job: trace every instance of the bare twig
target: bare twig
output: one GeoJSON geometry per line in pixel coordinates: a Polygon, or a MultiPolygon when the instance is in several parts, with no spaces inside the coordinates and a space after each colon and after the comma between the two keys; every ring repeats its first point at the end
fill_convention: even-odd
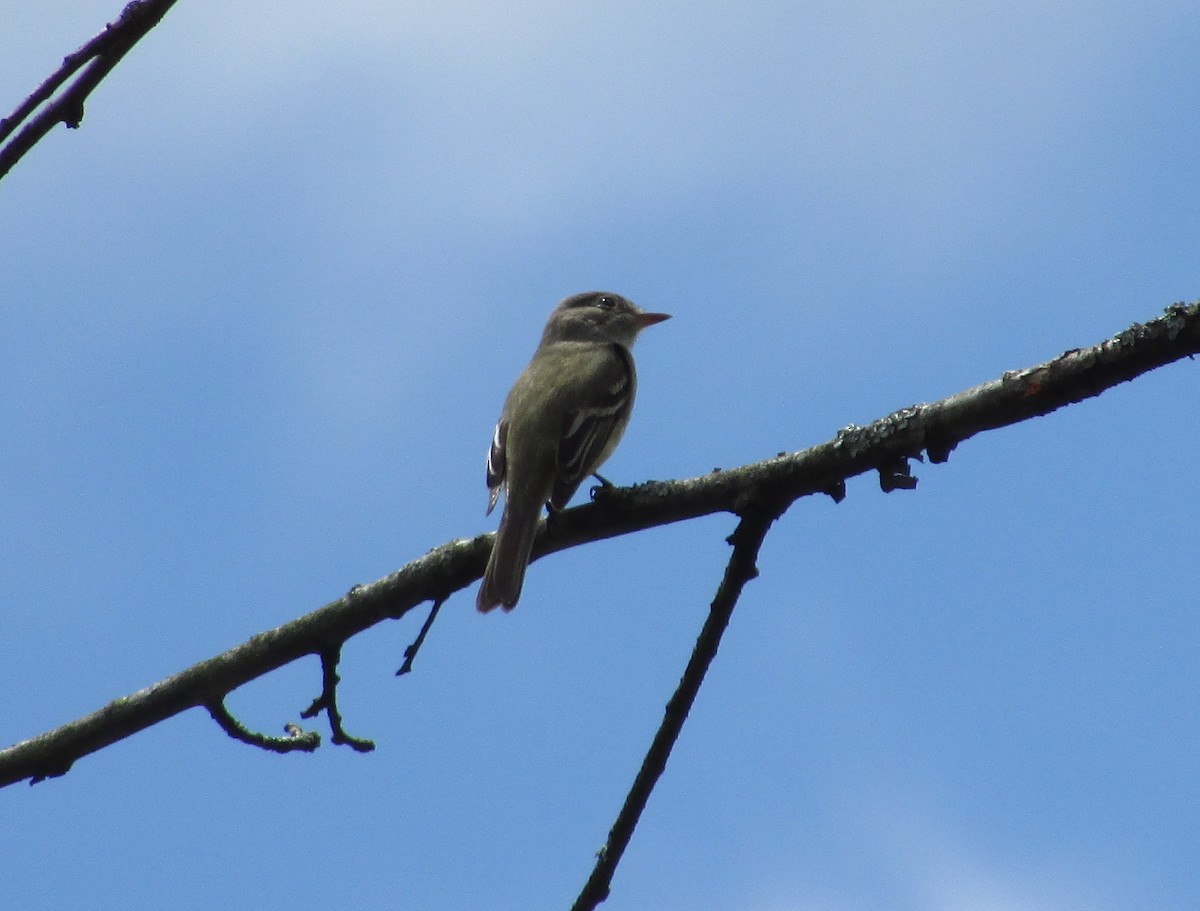
{"type": "Polygon", "coordinates": [[[135,44],[160,21],[177,0],[131,0],[122,11],[119,17],[75,52],[66,56],[61,66],[49,77],[8,117],[0,121],[0,180],[22,157],[60,122],[72,129],[77,128],[83,119],[85,104],[90,94],[135,44]],[[78,78],[56,97],[55,93],[76,74],[78,78]]]}
{"type": "MultiPolygon", "coordinates": [[[[1069,351],[1047,362],[1015,372],[934,403],[902,409],[865,427],[847,427],[829,442],[738,468],[684,480],[608,490],[595,502],[558,513],[551,529],[541,525],[534,549],[534,558],[581,544],[719,512],[744,513],[749,497],[769,491],[783,509],[797,498],[818,492],[841,496],[845,479],[881,469],[894,472],[897,460],[927,454],[931,462],[942,463],[960,442],[989,429],[1017,423],[1090,397],[1165,364],[1200,353],[1200,303],[1168,307],[1165,316],[1132,327],[1093,347],[1069,351]]],[[[239,686],[306,655],[316,655],[387,618],[399,618],[423,601],[444,599],[480,578],[493,540],[490,534],[444,544],[379,581],[358,588],[308,615],[270,631],[69,724],[0,751],[0,786],[28,778],[36,780],[65,773],[76,760],[190,708],[207,705],[239,686]]]]}
{"type": "Polygon", "coordinates": [[[414,660],[425,640],[431,627],[437,616],[444,601],[436,600],[432,606],[428,616],[414,641],[405,649],[403,665],[396,671],[396,676],[402,676],[411,672],[414,660]]]}
{"type": "Polygon", "coordinates": [[[314,717],[324,709],[330,722],[332,742],[336,745],[348,745],[358,752],[370,752],[376,748],[372,740],[353,737],[345,731],[337,704],[337,686],[340,681],[337,671],[341,653],[340,647],[323,650],[320,654],[322,669],[322,692],[307,709],[301,713],[301,717],[306,719],[314,717]]]}
{"type": "Polygon", "coordinates": [[[235,719],[225,705],[223,699],[216,699],[205,706],[216,723],[231,737],[241,742],[273,752],[282,753],[298,751],[313,752],[320,746],[320,736],[315,732],[304,732],[292,725],[286,726],[287,737],[272,737],[251,731],[235,719]]]}
{"type": "Polygon", "coordinates": [[[716,655],[722,637],[745,584],[757,576],[757,556],[770,526],[781,513],[778,498],[767,498],[768,506],[757,504],[749,507],[729,541],[734,548],[686,669],[675,692],[667,704],[663,720],[654,738],[605,844],[598,853],[593,870],[571,911],[591,911],[608,897],[612,878],[656,783],[665,769],[666,763],[694,702],[707,671],[716,655]]]}

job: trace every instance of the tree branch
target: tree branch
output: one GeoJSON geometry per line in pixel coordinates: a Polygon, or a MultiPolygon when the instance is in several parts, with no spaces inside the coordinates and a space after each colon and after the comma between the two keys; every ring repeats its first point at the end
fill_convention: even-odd
{"type": "Polygon", "coordinates": [[[298,751],[313,752],[320,746],[320,736],[315,732],[304,732],[297,726],[291,723],[285,726],[286,737],[272,737],[250,730],[236,720],[225,705],[224,699],[212,701],[205,706],[216,723],[232,738],[241,742],[273,752],[282,753],[298,751]]]}
{"type": "Polygon", "coordinates": [[[605,844],[598,853],[593,870],[571,911],[591,911],[608,897],[612,878],[683,727],[708,669],[716,655],[722,638],[745,584],[758,576],[757,557],[770,526],[782,513],[778,499],[768,505],[749,507],[729,541],[734,548],[687,667],[675,692],[666,707],[663,720],[654,738],[605,844]]]}
{"type": "Polygon", "coordinates": [[[396,672],[396,676],[402,676],[411,672],[413,668],[413,663],[429,632],[441,608],[443,601],[439,600],[434,602],[428,615],[422,627],[414,641],[405,649],[403,662],[401,666],[396,672]]]}
{"type": "Polygon", "coordinates": [[[348,745],[358,752],[371,752],[376,747],[373,741],[349,735],[344,729],[342,719],[337,703],[337,685],[340,681],[337,671],[341,656],[340,646],[326,650],[321,653],[322,675],[322,692],[305,711],[301,712],[301,717],[306,719],[314,717],[322,711],[326,712],[332,733],[332,742],[337,745],[348,745]]]}
{"type": "MultiPolygon", "coordinates": [[[[1093,347],[1068,351],[1051,361],[1018,371],[931,404],[908,407],[864,427],[845,427],[832,441],[801,451],[697,478],[598,491],[595,502],[558,513],[550,530],[543,521],[534,548],[535,558],[584,543],[719,512],[743,514],[763,495],[780,514],[799,497],[814,493],[841,494],[846,479],[874,470],[893,479],[904,476],[897,466],[926,453],[933,463],[944,462],[959,443],[985,430],[1017,423],[1093,396],[1162,365],[1200,353],[1200,305],[1172,305],[1162,317],[1132,327],[1093,347]]],[[[188,709],[213,704],[235,688],[306,655],[321,655],[382,620],[401,617],[422,602],[443,600],[481,577],[493,536],[488,534],[446,543],[382,579],[363,586],[305,616],[270,631],[69,724],[0,751],[0,787],[24,779],[38,780],[65,773],[77,759],[188,709]]]]}
{"type": "Polygon", "coordinates": [[[61,66],[49,77],[8,117],[0,121],[0,180],[22,157],[60,122],[72,129],[78,128],[83,118],[85,103],[91,93],[134,45],[160,21],[177,0],[131,0],[117,19],[75,52],[65,57],[61,66]],[[55,99],[54,94],[78,72],[78,78],[55,99]],[[24,128],[12,135],[24,123],[24,128]],[[44,105],[40,113],[33,114],[44,105]]]}

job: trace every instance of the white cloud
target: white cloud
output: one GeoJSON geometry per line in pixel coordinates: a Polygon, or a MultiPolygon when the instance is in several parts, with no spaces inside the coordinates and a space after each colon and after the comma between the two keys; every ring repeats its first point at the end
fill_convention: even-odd
{"type": "Polygon", "coordinates": [[[940,814],[916,802],[911,788],[897,787],[861,818],[863,842],[868,860],[889,869],[897,886],[907,897],[901,904],[933,911],[1082,911],[1093,908],[1122,906],[1093,868],[1086,876],[1063,856],[1030,857],[1030,852],[984,844],[983,834],[958,831],[938,819],[940,814]]]}
{"type": "Polygon", "coordinates": [[[210,4],[173,12],[171,61],[187,78],[157,103],[203,121],[210,116],[229,149],[279,128],[297,129],[297,111],[319,109],[300,145],[327,143],[329,130],[353,134],[353,169],[382,189],[417,186],[447,218],[518,233],[578,219],[579,212],[623,196],[665,203],[765,173],[784,190],[802,190],[821,218],[888,217],[900,248],[945,241],[965,219],[1002,217],[1022,209],[1048,163],[1075,149],[1093,113],[1164,18],[1163,10],[1097,15],[1090,5],[991,7],[944,3],[916,10],[909,4],[845,4],[825,7],[658,4],[440,4],[432,6],[306,3],[229,8],[210,4]]]}
{"type": "MultiPolygon", "coordinates": [[[[519,237],[578,224],[583,215],[638,203],[655,210],[750,182],[774,185],[806,210],[798,216],[831,226],[890,225],[875,240],[901,260],[956,241],[965,224],[1002,224],[1027,212],[1053,165],[1085,144],[1096,112],[1159,36],[1171,34],[1173,4],[1097,14],[1092,4],[1034,5],[760,4],[750,9],[727,4],[393,4],[370,0],[337,4],[277,1],[259,4],[179,4],[118,71],[96,104],[124,103],[143,125],[124,131],[131,149],[159,141],[179,163],[195,156],[214,167],[256,159],[255,148],[266,148],[277,167],[301,168],[301,180],[324,185],[327,206],[355,196],[348,186],[370,185],[380,212],[415,207],[469,231],[519,237]]],[[[83,10],[80,28],[92,29],[95,9],[83,10]]]]}

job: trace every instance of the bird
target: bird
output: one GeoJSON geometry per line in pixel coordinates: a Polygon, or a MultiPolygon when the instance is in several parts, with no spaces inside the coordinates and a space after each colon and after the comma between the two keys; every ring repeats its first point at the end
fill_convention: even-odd
{"type": "Polygon", "coordinates": [[[510,611],[519,600],[542,506],[554,513],[564,508],[585,478],[595,473],[616,448],[628,424],[637,388],[636,371],[631,349],[641,330],[670,318],[670,314],[644,311],[620,294],[592,290],[565,298],[551,312],[536,351],[508,394],[492,438],[485,467],[489,494],[486,514],[490,515],[503,493],[506,502],[477,597],[476,608],[485,614],[498,606],[510,611]]]}

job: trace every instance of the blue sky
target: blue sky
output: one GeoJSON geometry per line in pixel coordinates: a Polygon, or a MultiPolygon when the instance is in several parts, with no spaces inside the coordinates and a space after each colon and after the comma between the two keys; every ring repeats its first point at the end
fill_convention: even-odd
{"type": "MultiPolygon", "coordinates": [[[[691,476],[819,443],[857,424],[1097,341],[1200,292],[1200,12],[1194,4],[571,4],[181,3],[95,94],[80,132],[56,131],[0,184],[0,405],[5,509],[0,514],[5,744],[52,728],[318,606],[447,540],[486,531],[483,461],[496,413],[559,297],[602,287],[676,316],[638,343],[641,389],[631,428],[605,473],[618,483],[691,476]]],[[[965,443],[944,466],[918,466],[919,490],[883,495],[870,477],[851,482],[846,502],[800,501],[775,529],[673,757],[618,872],[606,909],[1037,911],[1190,907],[1200,901],[1196,532],[1197,366],[1184,362],[1061,413],[965,443]]],[[[722,516],[558,554],[534,565],[515,613],[478,617],[467,592],[448,603],[410,677],[392,677],[422,617],[376,628],[346,646],[341,701],[348,729],[379,744],[368,757],[326,745],[313,756],[276,757],[233,743],[195,711],[84,760],[64,779],[0,791],[0,889],[24,908],[567,908],[585,879],[686,660],[723,566],[733,519],[722,516]]],[[[119,3],[9,4],[0,82],[6,112],[119,9],[119,3]]],[[[320,668],[310,660],[236,692],[229,703],[246,724],[275,733],[317,694],[320,668]]]]}

